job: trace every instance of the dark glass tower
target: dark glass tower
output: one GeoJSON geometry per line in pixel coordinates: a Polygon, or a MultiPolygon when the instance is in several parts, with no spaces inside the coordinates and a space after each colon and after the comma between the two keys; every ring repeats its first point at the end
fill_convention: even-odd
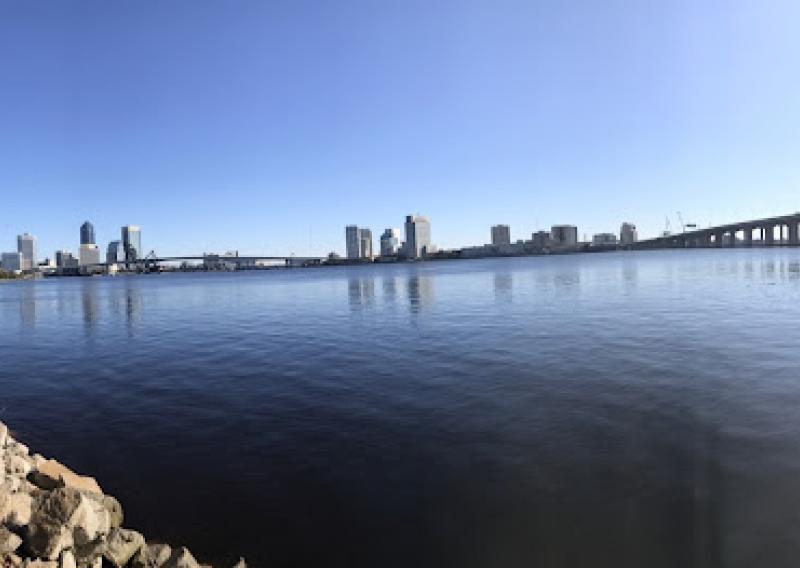
{"type": "Polygon", "coordinates": [[[93,224],[87,221],[80,227],[80,245],[91,245],[95,244],[95,232],[93,224]]]}

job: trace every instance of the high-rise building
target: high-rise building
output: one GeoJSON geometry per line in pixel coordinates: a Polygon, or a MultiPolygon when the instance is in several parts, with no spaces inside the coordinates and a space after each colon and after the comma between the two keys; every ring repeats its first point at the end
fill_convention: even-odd
{"type": "Polygon", "coordinates": [[[420,258],[432,251],[430,222],[426,217],[417,215],[407,215],[405,225],[405,242],[403,248],[403,255],[407,258],[420,258]]]}
{"type": "Polygon", "coordinates": [[[22,265],[21,270],[25,271],[35,269],[37,265],[37,242],[36,237],[27,233],[18,236],[18,247],[17,251],[22,254],[22,265]]]}
{"type": "Polygon", "coordinates": [[[534,247],[539,248],[544,248],[550,246],[552,241],[550,232],[540,230],[532,234],[532,243],[534,247]]]}
{"type": "Polygon", "coordinates": [[[122,240],[126,261],[134,261],[142,257],[141,236],[141,229],[137,226],[130,225],[122,227],[122,240]]]}
{"type": "Polygon", "coordinates": [[[496,225],[491,227],[491,245],[507,245],[511,243],[510,234],[510,228],[508,225],[504,225],[496,225]]]}
{"type": "Polygon", "coordinates": [[[24,261],[22,252],[9,252],[0,254],[0,268],[5,272],[18,272],[23,270],[23,263],[24,261]]]}
{"type": "Polygon", "coordinates": [[[111,241],[107,247],[106,256],[106,263],[110,265],[112,264],[125,263],[125,251],[123,246],[122,241],[111,241]]]}
{"type": "Polygon", "coordinates": [[[79,265],[82,266],[96,265],[100,263],[100,252],[98,246],[94,244],[81,244],[79,251],[79,265]]]}
{"type": "Polygon", "coordinates": [[[392,228],[387,228],[381,236],[380,239],[380,249],[382,257],[394,256],[398,254],[399,244],[399,230],[392,228]]]}
{"type": "Polygon", "coordinates": [[[348,259],[371,259],[373,255],[373,245],[371,229],[365,228],[360,228],[354,225],[350,225],[346,227],[346,255],[348,259]]]}
{"type": "Polygon", "coordinates": [[[360,258],[360,247],[361,247],[359,231],[358,227],[354,225],[350,225],[346,227],[346,257],[349,259],[356,259],[360,258]]]}
{"type": "Polygon", "coordinates": [[[578,242],[578,232],[577,227],[570,225],[554,225],[551,229],[551,237],[554,244],[560,246],[576,246],[578,242]]]}
{"type": "Polygon", "coordinates": [[[638,240],[638,233],[637,228],[635,224],[624,222],[626,223],[622,223],[620,231],[620,242],[623,244],[632,244],[638,240]]]}
{"type": "Polygon", "coordinates": [[[92,245],[96,244],[95,237],[95,232],[94,227],[92,223],[87,221],[81,225],[80,230],[80,245],[92,245]]]}
{"type": "Polygon", "coordinates": [[[360,257],[363,259],[373,259],[373,242],[371,229],[367,228],[359,229],[360,257]]]}

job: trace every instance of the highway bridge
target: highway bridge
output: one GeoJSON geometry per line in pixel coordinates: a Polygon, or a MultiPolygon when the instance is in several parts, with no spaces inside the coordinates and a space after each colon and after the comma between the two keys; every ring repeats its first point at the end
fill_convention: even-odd
{"type": "Polygon", "coordinates": [[[728,224],[667,235],[653,239],[639,241],[625,247],[633,250],[648,249],[679,248],[740,247],[765,246],[800,246],[800,212],[793,214],[728,224]]]}

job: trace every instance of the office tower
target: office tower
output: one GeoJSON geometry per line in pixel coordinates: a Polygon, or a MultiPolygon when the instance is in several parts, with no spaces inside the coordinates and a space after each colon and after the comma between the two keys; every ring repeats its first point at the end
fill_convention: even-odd
{"type": "Polygon", "coordinates": [[[620,231],[620,242],[623,244],[632,244],[638,240],[638,233],[637,228],[635,224],[624,222],[626,223],[622,223],[620,231]]]}
{"type": "Polygon", "coordinates": [[[71,252],[64,250],[60,250],[55,252],[56,268],[72,268],[78,265],[71,252]]]}
{"type": "Polygon", "coordinates": [[[549,246],[552,244],[551,233],[546,231],[538,231],[532,234],[532,243],[534,247],[540,248],[544,248],[549,246]]]}
{"type": "Polygon", "coordinates": [[[94,227],[92,223],[87,221],[81,225],[80,230],[80,245],[92,245],[96,244],[95,239],[95,232],[94,227]]]}
{"type": "Polygon", "coordinates": [[[130,225],[122,227],[122,240],[126,261],[134,261],[142,257],[143,253],[141,245],[141,229],[137,226],[130,225]]]}
{"type": "Polygon", "coordinates": [[[110,265],[111,264],[125,263],[125,252],[122,241],[111,241],[107,247],[106,256],[106,263],[110,265]]]}
{"type": "Polygon", "coordinates": [[[491,227],[491,245],[508,245],[511,243],[510,234],[510,228],[508,225],[504,225],[496,225],[491,227]]]}
{"type": "Polygon", "coordinates": [[[430,222],[426,217],[417,215],[407,215],[405,225],[405,236],[406,238],[403,250],[403,255],[407,258],[419,258],[427,254],[432,251],[430,222]]]}
{"type": "Polygon", "coordinates": [[[79,250],[79,265],[82,266],[96,265],[100,263],[100,252],[98,246],[94,244],[81,244],[79,250]]]}
{"type": "Polygon", "coordinates": [[[348,225],[346,228],[346,255],[347,259],[356,259],[360,258],[360,247],[361,247],[359,231],[358,227],[354,225],[348,225]]]}
{"type": "Polygon", "coordinates": [[[360,257],[363,259],[371,259],[373,256],[373,242],[371,229],[365,228],[361,228],[358,233],[360,248],[360,257]]]}
{"type": "Polygon", "coordinates": [[[554,225],[551,230],[551,237],[554,244],[560,246],[576,246],[578,242],[578,232],[577,227],[570,225],[554,225]]]}
{"type": "Polygon", "coordinates": [[[22,254],[22,265],[20,270],[32,270],[36,268],[37,264],[37,244],[36,237],[27,233],[18,236],[18,252],[22,254]]]}
{"type": "Polygon", "coordinates": [[[24,260],[21,252],[2,253],[0,256],[0,268],[5,272],[18,272],[22,270],[24,260]]]}
{"type": "Polygon", "coordinates": [[[381,236],[380,239],[380,246],[381,256],[387,257],[388,256],[393,256],[397,255],[399,247],[399,230],[391,228],[387,228],[381,236]]]}

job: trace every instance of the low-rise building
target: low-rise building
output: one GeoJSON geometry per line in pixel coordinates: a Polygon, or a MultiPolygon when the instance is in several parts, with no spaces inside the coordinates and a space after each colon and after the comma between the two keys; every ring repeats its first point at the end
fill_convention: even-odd
{"type": "Polygon", "coordinates": [[[22,252],[8,252],[0,254],[0,269],[5,272],[14,273],[22,272],[25,260],[22,252]]]}
{"type": "Polygon", "coordinates": [[[594,246],[611,246],[617,244],[617,236],[613,233],[600,233],[593,235],[592,244],[594,246]]]}

